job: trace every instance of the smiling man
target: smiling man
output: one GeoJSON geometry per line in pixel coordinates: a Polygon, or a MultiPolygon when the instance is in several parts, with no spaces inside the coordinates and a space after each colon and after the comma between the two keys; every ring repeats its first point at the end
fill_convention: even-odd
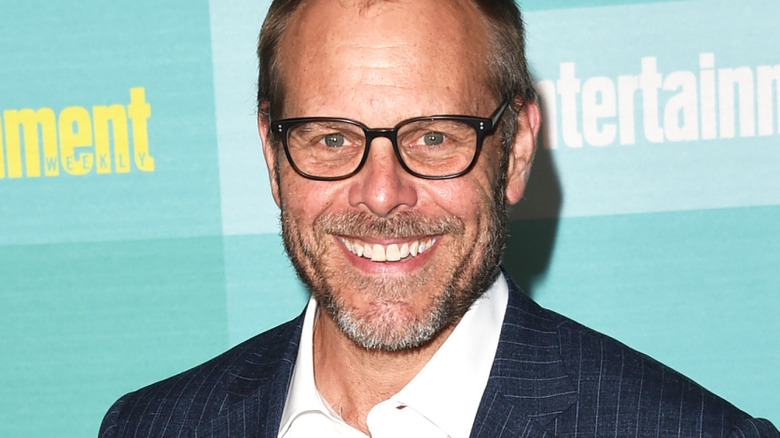
{"type": "Polygon", "coordinates": [[[274,198],[280,209],[285,249],[313,296],[301,317],[246,342],[203,365],[123,397],[109,410],[100,433],[102,437],[137,436],[389,437],[630,436],[779,436],[769,421],[755,419],[656,361],[531,302],[498,268],[506,233],[507,207],[521,199],[530,170],[541,117],[524,58],[522,21],[513,0],[438,0],[293,0],[273,2],[262,30],[258,50],[260,64],[258,125],[274,198]]]}

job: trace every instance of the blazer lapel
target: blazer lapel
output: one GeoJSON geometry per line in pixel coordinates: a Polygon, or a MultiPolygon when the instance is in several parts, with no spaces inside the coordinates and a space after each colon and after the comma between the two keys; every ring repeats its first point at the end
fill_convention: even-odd
{"type": "Polygon", "coordinates": [[[243,361],[232,371],[233,377],[227,390],[228,395],[219,414],[211,422],[196,430],[195,437],[210,437],[217,436],[277,438],[287,393],[297,355],[305,310],[299,317],[271,333],[271,339],[265,338],[254,352],[251,343],[247,345],[247,353],[243,361]]]}
{"type": "Polygon", "coordinates": [[[555,427],[552,423],[558,415],[574,404],[577,399],[577,389],[566,372],[560,352],[560,339],[557,325],[542,308],[532,301],[505,275],[509,285],[509,301],[492,370],[471,434],[472,438],[520,437],[554,436],[555,427]]]}

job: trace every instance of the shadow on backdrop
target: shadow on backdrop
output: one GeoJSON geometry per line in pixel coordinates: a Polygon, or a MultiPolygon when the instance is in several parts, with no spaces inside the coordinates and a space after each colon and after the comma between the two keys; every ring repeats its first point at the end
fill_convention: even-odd
{"type": "MultiPolygon", "coordinates": [[[[542,145],[546,144],[541,131],[529,182],[523,199],[511,209],[508,230],[507,248],[503,256],[502,266],[528,295],[533,297],[534,285],[544,278],[552,256],[558,227],[563,197],[560,183],[551,152],[542,145]]],[[[543,120],[546,115],[543,107],[543,120]]]]}

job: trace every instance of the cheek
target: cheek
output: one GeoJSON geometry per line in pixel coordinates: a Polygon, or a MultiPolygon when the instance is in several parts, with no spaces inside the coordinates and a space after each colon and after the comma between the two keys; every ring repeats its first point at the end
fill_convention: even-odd
{"type": "Polygon", "coordinates": [[[450,184],[432,187],[430,191],[431,199],[447,212],[468,222],[485,209],[492,203],[492,179],[479,168],[475,167],[469,174],[449,181],[450,184]]]}
{"type": "Polygon", "coordinates": [[[339,194],[343,192],[338,183],[309,180],[299,175],[288,166],[284,166],[281,172],[280,187],[282,207],[300,222],[310,222],[338,201],[339,194]]]}
{"type": "Polygon", "coordinates": [[[501,170],[501,163],[504,155],[501,150],[501,146],[498,141],[484,144],[478,164],[484,176],[484,179],[491,189],[498,175],[497,175],[501,170]]]}

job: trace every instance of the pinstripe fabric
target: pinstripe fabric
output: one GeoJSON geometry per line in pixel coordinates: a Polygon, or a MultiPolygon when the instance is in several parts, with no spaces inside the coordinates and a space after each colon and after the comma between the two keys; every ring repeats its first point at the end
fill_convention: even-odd
{"type": "Polygon", "coordinates": [[[100,432],[100,438],[121,437],[251,437],[276,438],[287,390],[296,356],[303,316],[253,338],[210,361],[188,371],[122,397],[110,408],[103,421],[100,432]]]}
{"type": "MultiPolygon", "coordinates": [[[[780,437],[778,431],[766,420],[754,419],[676,372],[612,339],[538,306],[509,281],[509,302],[494,363],[471,434],[472,438],[522,437],[780,437]]],[[[276,438],[295,359],[303,315],[297,319],[258,336],[198,367],[122,397],[108,411],[101,426],[100,437],[251,437],[276,438]]]]}
{"type": "Polygon", "coordinates": [[[685,377],[652,359],[631,349],[616,341],[539,306],[528,298],[510,280],[510,299],[494,364],[471,435],[472,438],[519,437],[759,437],[780,437],[777,431],[768,421],[754,419],[685,377]]]}

